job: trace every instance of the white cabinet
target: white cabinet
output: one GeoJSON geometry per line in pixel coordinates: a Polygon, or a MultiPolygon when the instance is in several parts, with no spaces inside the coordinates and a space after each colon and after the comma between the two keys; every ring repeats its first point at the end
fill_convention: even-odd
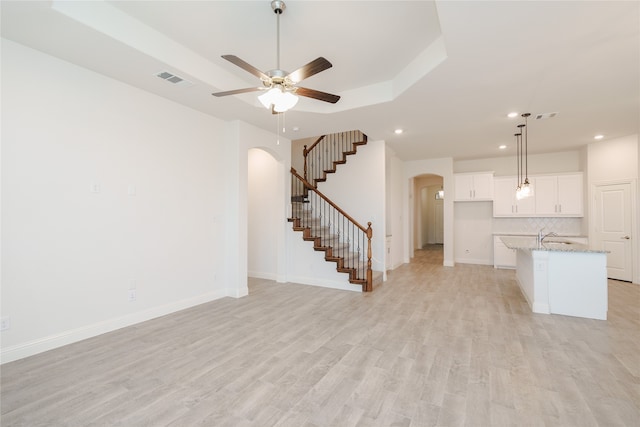
{"type": "MultiPolygon", "coordinates": [[[[535,202],[532,196],[519,200],[515,198],[517,183],[517,177],[498,177],[494,179],[494,190],[493,217],[533,216],[535,213],[535,202]]],[[[532,183],[531,185],[535,193],[535,184],[532,183]]]]}
{"type": "Polygon", "coordinates": [[[583,216],[583,178],[582,174],[565,174],[567,175],[549,176],[538,176],[534,178],[535,186],[535,208],[537,216],[574,216],[579,217],[583,216]]]}
{"type": "Polygon", "coordinates": [[[517,177],[494,177],[494,192],[493,213],[494,217],[583,217],[583,173],[572,173],[570,174],[529,176],[533,192],[532,196],[519,200],[515,196],[515,191],[517,184],[517,177]]]}
{"type": "Polygon", "coordinates": [[[516,268],[516,250],[508,248],[502,241],[500,236],[494,236],[494,268],[516,268]]]}
{"type": "Polygon", "coordinates": [[[454,174],[454,201],[491,201],[493,198],[493,173],[488,172],[486,173],[464,174],[454,174]]]}

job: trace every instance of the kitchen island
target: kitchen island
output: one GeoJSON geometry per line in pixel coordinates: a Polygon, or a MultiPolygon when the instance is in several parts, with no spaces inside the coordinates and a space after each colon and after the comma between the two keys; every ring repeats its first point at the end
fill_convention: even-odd
{"type": "Polygon", "coordinates": [[[536,237],[502,237],[503,242],[508,248],[517,250],[516,263],[516,274],[519,285],[533,312],[547,314],[558,314],[603,320],[607,319],[608,298],[606,260],[606,252],[589,249],[587,245],[574,242],[568,239],[548,239],[540,243],[536,237]]]}

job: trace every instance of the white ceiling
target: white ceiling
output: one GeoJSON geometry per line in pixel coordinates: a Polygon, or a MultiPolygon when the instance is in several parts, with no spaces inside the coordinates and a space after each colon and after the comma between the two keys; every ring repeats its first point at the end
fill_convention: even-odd
{"type": "MultiPolygon", "coordinates": [[[[290,0],[280,20],[281,42],[281,68],[291,71],[323,55],[334,67],[303,81],[302,86],[342,95],[337,105],[304,98],[284,117],[287,138],[299,139],[342,130],[360,129],[373,140],[384,139],[404,160],[445,157],[468,159],[515,155],[514,136],[519,119],[507,119],[509,111],[538,113],[559,112],[554,119],[529,121],[529,153],[540,153],[575,149],[593,141],[594,134],[603,134],[608,139],[638,133],[640,117],[640,1],[612,1],[300,1],[290,0]],[[406,130],[401,136],[392,133],[397,126],[406,130]],[[497,147],[505,143],[509,147],[501,152],[497,147]]],[[[128,1],[42,2],[0,1],[2,36],[228,121],[239,119],[275,133],[278,119],[257,102],[255,93],[219,98],[210,93],[258,85],[257,78],[219,57],[231,53],[264,71],[276,68],[276,17],[268,1],[128,1]],[[194,85],[171,85],[154,75],[165,70],[190,80],[194,85]]]]}

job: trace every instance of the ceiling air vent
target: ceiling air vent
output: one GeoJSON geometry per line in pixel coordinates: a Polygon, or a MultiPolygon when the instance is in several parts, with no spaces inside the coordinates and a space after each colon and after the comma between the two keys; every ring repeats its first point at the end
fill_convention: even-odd
{"type": "Polygon", "coordinates": [[[192,85],[193,83],[183,78],[168,72],[164,71],[157,73],[156,76],[161,78],[173,84],[184,86],[187,85],[192,85]]]}
{"type": "Polygon", "coordinates": [[[550,113],[541,113],[536,115],[535,118],[537,120],[542,119],[546,119],[553,118],[559,113],[557,112],[554,112],[550,113]]]}

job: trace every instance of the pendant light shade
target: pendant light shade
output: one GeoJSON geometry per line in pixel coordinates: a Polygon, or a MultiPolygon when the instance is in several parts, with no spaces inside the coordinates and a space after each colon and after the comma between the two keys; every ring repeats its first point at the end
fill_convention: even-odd
{"type": "Polygon", "coordinates": [[[284,112],[294,107],[298,101],[298,97],[289,91],[285,91],[279,85],[270,89],[266,92],[258,97],[259,100],[264,107],[270,109],[273,107],[274,111],[279,113],[284,112]]]}

